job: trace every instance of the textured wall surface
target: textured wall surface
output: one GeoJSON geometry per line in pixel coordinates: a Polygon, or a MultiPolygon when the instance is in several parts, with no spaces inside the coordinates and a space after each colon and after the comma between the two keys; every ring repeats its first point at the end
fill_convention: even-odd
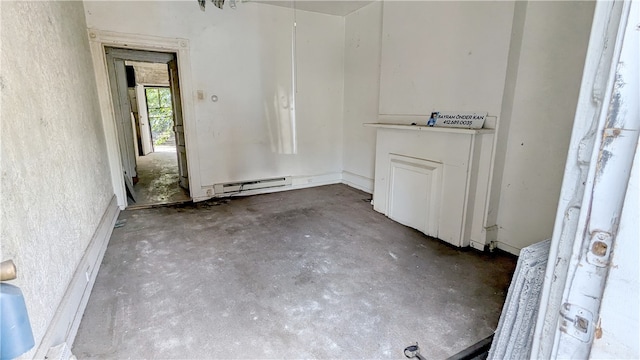
{"type": "Polygon", "coordinates": [[[1,260],[14,259],[18,269],[18,279],[12,282],[23,290],[32,324],[37,347],[50,323],[74,272],[113,194],[108,171],[105,144],[98,105],[95,81],[86,34],[86,27],[82,2],[5,2],[1,3],[2,37],[1,52],[2,66],[0,84],[2,89],[1,128],[1,157],[2,180],[1,187],[2,235],[1,260]]]}

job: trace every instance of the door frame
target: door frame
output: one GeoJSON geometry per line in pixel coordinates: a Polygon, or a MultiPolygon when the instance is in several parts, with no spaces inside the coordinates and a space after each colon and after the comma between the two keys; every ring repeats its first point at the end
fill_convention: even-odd
{"type": "Polygon", "coordinates": [[[88,34],[89,42],[96,79],[98,95],[113,189],[120,209],[127,208],[127,197],[118,142],[114,109],[114,103],[109,85],[109,80],[105,47],[115,47],[136,50],[163,52],[171,52],[176,54],[180,84],[188,171],[189,175],[189,192],[192,199],[207,197],[201,186],[198,169],[199,160],[194,102],[192,94],[194,94],[191,73],[191,64],[189,43],[187,39],[161,37],[113,32],[88,28],[88,34]]]}

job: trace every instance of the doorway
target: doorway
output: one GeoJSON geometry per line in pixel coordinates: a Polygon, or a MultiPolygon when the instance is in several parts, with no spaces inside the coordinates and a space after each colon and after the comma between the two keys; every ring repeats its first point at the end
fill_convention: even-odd
{"type": "Polygon", "coordinates": [[[145,207],[190,201],[188,172],[179,79],[175,53],[157,52],[106,47],[105,51],[110,88],[112,95],[123,175],[127,196],[127,208],[145,207]]]}

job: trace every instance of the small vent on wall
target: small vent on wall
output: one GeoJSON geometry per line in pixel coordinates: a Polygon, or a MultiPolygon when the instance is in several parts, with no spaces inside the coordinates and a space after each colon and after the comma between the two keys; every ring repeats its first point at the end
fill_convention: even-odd
{"type": "Polygon", "coordinates": [[[280,177],[282,178],[263,179],[250,181],[219,184],[214,184],[214,191],[216,195],[222,194],[237,193],[244,191],[268,188],[287,186],[292,184],[291,177],[280,177]]]}

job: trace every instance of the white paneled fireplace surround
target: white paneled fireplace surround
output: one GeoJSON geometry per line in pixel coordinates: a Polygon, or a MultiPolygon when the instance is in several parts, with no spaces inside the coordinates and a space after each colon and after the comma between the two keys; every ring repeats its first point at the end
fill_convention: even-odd
{"type": "Polygon", "coordinates": [[[489,180],[494,139],[494,129],[437,128],[424,126],[377,123],[364,125],[377,128],[376,158],[375,163],[375,182],[373,198],[374,209],[394,220],[459,247],[471,246],[481,250],[488,244],[486,217],[488,209],[489,180]]]}

